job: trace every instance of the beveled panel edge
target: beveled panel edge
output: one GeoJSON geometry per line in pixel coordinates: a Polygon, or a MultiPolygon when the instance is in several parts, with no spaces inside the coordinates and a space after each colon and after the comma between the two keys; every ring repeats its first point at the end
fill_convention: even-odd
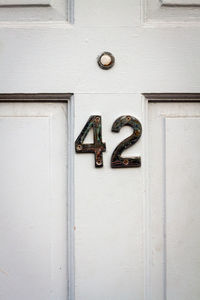
{"type": "Polygon", "coordinates": [[[0,8],[24,8],[29,7],[27,8],[36,7],[51,7],[51,5],[49,4],[19,4],[3,5],[4,4],[0,5],[0,8]]]}
{"type": "Polygon", "coordinates": [[[68,102],[73,94],[71,93],[17,93],[9,94],[0,93],[0,102],[68,102]]]}
{"type": "Polygon", "coordinates": [[[172,7],[176,8],[177,6],[177,8],[181,7],[185,8],[189,7],[187,8],[200,8],[200,4],[172,4],[168,3],[170,4],[165,3],[161,3],[161,7],[170,7],[174,8],[172,7]]]}
{"type": "Polygon", "coordinates": [[[161,0],[160,0],[162,8],[163,6],[166,7],[200,7],[200,3],[186,3],[188,4],[184,3],[168,3],[170,2],[166,3],[165,1],[161,0]]]}
{"type": "Polygon", "coordinates": [[[24,7],[36,7],[51,6],[50,1],[51,0],[31,0],[33,1],[27,0],[17,0],[19,1],[11,0],[0,0],[0,8],[7,8],[24,7]]]}
{"type": "Polygon", "coordinates": [[[144,93],[142,94],[148,101],[149,102],[200,102],[200,93],[144,93]]]}

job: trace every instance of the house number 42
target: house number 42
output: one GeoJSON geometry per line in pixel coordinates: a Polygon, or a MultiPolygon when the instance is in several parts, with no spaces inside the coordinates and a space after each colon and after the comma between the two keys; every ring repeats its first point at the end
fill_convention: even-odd
{"type": "MultiPolygon", "coordinates": [[[[103,166],[103,154],[106,150],[106,144],[102,142],[102,127],[101,116],[97,115],[91,115],[88,120],[75,142],[75,151],[78,153],[94,153],[95,161],[95,167],[99,168],[103,166]],[[87,135],[90,130],[93,130],[93,143],[85,144],[84,145],[84,141],[87,135]]],[[[137,142],[141,136],[142,132],[142,127],[140,122],[135,118],[128,115],[118,117],[112,125],[112,132],[119,132],[123,126],[129,126],[133,128],[133,133],[127,138],[122,141],[115,149],[112,154],[111,159],[111,168],[124,168],[141,167],[141,157],[124,158],[121,155],[124,150],[129,148],[137,142]]]]}

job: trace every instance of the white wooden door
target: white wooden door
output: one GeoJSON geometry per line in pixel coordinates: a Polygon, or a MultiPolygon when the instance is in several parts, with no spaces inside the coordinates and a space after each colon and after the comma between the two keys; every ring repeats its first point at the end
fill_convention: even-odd
{"type": "MultiPolygon", "coordinates": [[[[154,176],[153,157],[163,144],[163,134],[169,137],[173,126],[177,125],[176,137],[179,147],[185,143],[182,126],[190,126],[187,138],[193,141],[181,150],[180,159],[176,163],[181,165],[188,151],[192,151],[193,161],[197,161],[198,155],[197,131],[192,129],[198,125],[198,120],[193,120],[193,113],[199,100],[200,64],[199,50],[200,46],[200,2],[196,0],[126,0],[122,1],[76,0],[29,1],[21,0],[0,1],[0,72],[1,92],[1,102],[25,101],[32,102],[41,100],[37,93],[46,94],[41,98],[47,102],[62,102],[68,93],[72,95],[68,103],[68,146],[67,161],[68,172],[67,207],[66,232],[62,231],[58,244],[67,242],[67,249],[63,253],[62,260],[67,259],[65,289],[68,294],[62,294],[62,288],[56,284],[59,293],[51,299],[86,300],[168,300],[197,299],[199,295],[198,241],[198,221],[193,208],[198,203],[197,198],[193,198],[191,202],[184,198],[185,207],[179,209],[181,198],[174,204],[174,197],[185,184],[182,176],[175,186],[154,176]],[[120,116],[133,116],[139,120],[143,128],[143,133],[139,141],[125,152],[123,156],[141,156],[141,167],[133,168],[114,169],[110,167],[111,156],[115,148],[121,141],[132,133],[132,129],[125,125],[118,134],[111,131],[113,122],[120,116]],[[102,140],[106,145],[106,150],[103,154],[104,168],[94,168],[94,154],[75,154],[74,142],[91,115],[99,115],[102,119],[102,140]],[[115,65],[110,70],[102,70],[97,63],[97,57],[105,51],[111,52],[115,58],[115,65]],[[161,110],[166,116],[166,133],[155,134],[156,128],[161,110]],[[189,232],[183,229],[182,219],[186,213],[186,205],[189,201],[188,213],[184,226],[194,219],[190,229],[195,231],[190,237],[191,244],[186,243],[189,232]],[[178,237],[182,231],[184,243],[181,255],[177,259],[176,269],[173,264],[179,250],[179,245],[174,242],[178,237]],[[167,206],[167,201],[177,209],[177,224],[172,216],[173,206],[167,206]],[[162,191],[164,185],[167,193],[165,199],[157,194],[162,191]],[[173,110],[177,111],[177,120],[170,118],[173,110]],[[162,244],[157,252],[152,254],[160,240],[162,244]],[[183,112],[183,117],[176,107],[178,101],[183,112]],[[162,213],[165,207],[170,209],[167,214],[162,213]],[[181,275],[187,268],[189,269],[188,275],[181,275]],[[191,102],[187,110],[185,101],[191,102]],[[163,102],[155,106],[153,102],[163,102]],[[195,245],[195,250],[191,249],[191,245],[195,245]],[[169,240],[162,238],[169,235],[169,240]],[[189,277],[190,286],[186,285],[189,277]],[[156,182],[150,183],[154,177],[156,182]],[[155,199],[151,194],[156,193],[155,199]]],[[[166,166],[175,157],[172,138],[166,146],[167,159],[166,166]]],[[[198,197],[198,189],[191,180],[187,191],[198,197]]],[[[156,166],[160,173],[163,169],[163,159],[161,150],[156,166]]],[[[197,181],[196,168],[194,164],[190,170],[192,178],[197,181]]],[[[25,275],[20,277],[19,292],[24,293],[22,283],[26,279],[25,275]]],[[[172,173],[173,165],[166,168],[166,179],[172,173]]],[[[2,115],[10,114],[7,106],[2,105],[2,115]]],[[[38,286],[34,300],[43,297],[38,286]]],[[[26,104],[15,103],[22,113],[26,104]]],[[[92,141],[91,131],[84,143],[92,141]]],[[[59,140],[51,141],[60,149],[59,140]]],[[[40,114],[40,104],[37,102],[37,114],[40,114]]],[[[176,170],[178,176],[185,168],[184,164],[181,170],[176,170]]],[[[58,183],[66,179],[64,173],[58,183]]],[[[4,272],[0,272],[0,276],[6,280],[4,272]]],[[[11,208],[17,213],[17,204],[11,208]]],[[[9,290],[13,287],[10,280],[9,290]]],[[[10,230],[4,226],[4,231],[10,230]]],[[[59,214],[59,200],[57,209],[59,214]]],[[[9,245],[4,248],[9,250],[9,245]]]]}

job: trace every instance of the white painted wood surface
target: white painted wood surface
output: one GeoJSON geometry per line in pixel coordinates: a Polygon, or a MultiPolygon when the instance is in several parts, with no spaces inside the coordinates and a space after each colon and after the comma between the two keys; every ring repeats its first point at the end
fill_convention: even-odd
{"type": "MultiPolygon", "coordinates": [[[[132,130],[129,128],[123,128],[118,134],[111,132],[111,127],[116,118],[121,115],[133,112],[135,117],[141,120],[141,98],[136,95],[127,95],[124,97],[119,94],[86,94],[82,95],[76,95],[75,116],[82,116],[76,119],[75,128],[75,137],[79,134],[90,114],[101,114],[103,127],[103,140],[106,144],[107,150],[104,155],[104,169],[94,169],[94,158],[92,154],[80,154],[75,156],[75,212],[76,218],[75,249],[76,267],[75,271],[76,279],[76,299],[93,299],[100,300],[105,299],[130,300],[134,298],[143,298],[143,240],[142,233],[143,229],[142,214],[142,209],[143,203],[137,195],[142,195],[142,183],[141,168],[117,170],[110,168],[110,160],[112,152],[119,142],[131,134],[132,130]],[[114,108],[111,115],[108,105],[114,108]],[[83,184],[83,179],[87,174],[87,179],[83,184]]],[[[142,142],[140,141],[131,149],[124,153],[128,155],[139,155],[141,151],[142,142]]]]}
{"type": "MultiPolygon", "coordinates": [[[[149,1],[129,0],[119,1],[109,0],[104,2],[96,0],[76,0],[75,5],[74,24],[65,23],[66,6],[60,5],[59,15],[52,17],[45,8],[25,8],[17,8],[19,11],[2,8],[0,30],[0,80],[2,93],[63,93],[70,92],[74,94],[74,108],[71,112],[71,122],[75,123],[74,138],[78,136],[89,116],[93,114],[102,114],[103,138],[108,150],[104,153],[104,169],[94,169],[94,159],[92,154],[75,155],[71,146],[69,165],[73,167],[73,158],[75,163],[73,186],[70,193],[75,210],[74,221],[75,225],[74,236],[75,250],[70,257],[75,260],[75,272],[72,262],[69,300],[134,300],[163,300],[163,271],[161,267],[163,259],[163,249],[153,257],[153,270],[149,270],[150,246],[148,242],[148,214],[149,202],[144,199],[148,190],[146,171],[148,165],[147,136],[148,130],[145,126],[146,113],[144,107],[146,102],[141,95],[145,92],[160,93],[172,92],[177,93],[199,93],[200,74],[199,70],[200,62],[199,49],[200,45],[199,8],[163,7],[161,1],[153,0],[149,1]],[[138,118],[143,126],[143,135],[140,141],[129,150],[129,155],[141,155],[142,167],[138,169],[116,170],[110,169],[110,157],[115,146],[131,132],[130,128],[123,128],[118,135],[111,132],[111,126],[115,119],[124,114],[130,114],[138,118]],[[116,62],[114,67],[108,71],[102,70],[97,65],[97,56],[106,51],[110,51],[115,56],[116,62]]],[[[159,202],[156,207],[154,233],[155,239],[162,237],[162,210],[159,202]]],[[[168,295],[169,300],[173,299],[174,292],[171,285],[168,295]]],[[[156,135],[155,145],[159,148],[160,138],[156,135]]],[[[156,187],[162,187],[162,182],[157,182],[156,187]]],[[[179,270],[177,276],[181,276],[179,270]]]]}
{"type": "Polygon", "coordinates": [[[6,104],[0,103],[0,135],[1,139],[0,156],[0,180],[1,184],[0,195],[0,237],[1,241],[0,262],[0,298],[6,300],[17,299],[44,300],[67,299],[67,265],[66,261],[67,253],[67,244],[66,239],[67,235],[66,212],[67,207],[66,190],[67,181],[66,150],[66,106],[62,104],[28,104],[6,104]]]}
{"type": "Polygon", "coordinates": [[[149,229],[150,284],[149,291],[151,299],[166,299],[170,300],[181,299],[185,300],[190,298],[194,300],[198,300],[200,296],[200,265],[199,252],[200,246],[199,229],[200,225],[199,216],[200,211],[199,196],[199,182],[200,178],[199,173],[200,160],[199,156],[200,138],[198,133],[200,129],[200,103],[173,103],[169,104],[157,103],[149,104],[149,197],[150,224],[149,229]]]}

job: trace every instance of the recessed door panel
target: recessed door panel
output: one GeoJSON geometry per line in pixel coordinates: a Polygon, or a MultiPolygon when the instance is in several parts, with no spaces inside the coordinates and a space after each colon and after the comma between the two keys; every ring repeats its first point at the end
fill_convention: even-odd
{"type": "Polygon", "coordinates": [[[200,7],[200,0],[143,0],[145,14],[145,22],[150,23],[156,23],[160,25],[163,24],[169,25],[178,24],[181,26],[186,26],[190,23],[198,22],[196,24],[200,21],[199,15],[200,7]]]}
{"type": "Polygon", "coordinates": [[[149,108],[149,177],[150,225],[149,229],[150,241],[149,253],[151,274],[150,279],[151,283],[152,299],[174,300],[177,299],[185,300],[189,299],[198,300],[200,297],[200,262],[199,258],[200,240],[199,236],[200,224],[199,218],[200,210],[200,204],[199,199],[200,189],[199,185],[200,177],[199,169],[200,165],[200,158],[199,154],[200,148],[200,103],[150,103],[149,108]]]}
{"type": "Polygon", "coordinates": [[[34,300],[67,299],[67,265],[66,261],[67,253],[67,234],[66,209],[67,205],[66,186],[66,114],[66,106],[62,104],[26,103],[6,104],[0,103],[0,137],[1,141],[0,154],[0,180],[1,184],[0,195],[0,232],[1,244],[0,259],[1,263],[0,270],[0,298],[5,300],[18,299],[23,300],[27,299],[34,300]]]}
{"type": "Polygon", "coordinates": [[[69,21],[70,17],[69,8],[69,2],[72,0],[0,0],[0,22],[9,22],[13,23],[18,22],[39,22],[37,21],[43,22],[62,21],[64,22],[69,21]]]}

